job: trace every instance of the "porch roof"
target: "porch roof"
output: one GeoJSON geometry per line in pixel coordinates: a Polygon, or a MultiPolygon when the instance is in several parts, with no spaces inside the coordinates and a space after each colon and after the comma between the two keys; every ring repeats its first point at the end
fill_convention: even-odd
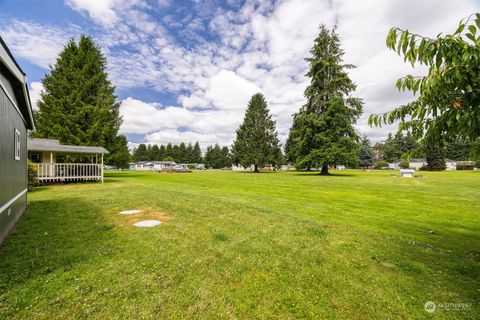
{"type": "Polygon", "coordinates": [[[60,144],[59,140],[49,139],[41,139],[35,138],[33,139],[28,139],[27,143],[27,147],[28,151],[41,151],[56,152],[68,154],[106,154],[110,153],[103,147],[79,146],[71,145],[66,145],[60,144]]]}

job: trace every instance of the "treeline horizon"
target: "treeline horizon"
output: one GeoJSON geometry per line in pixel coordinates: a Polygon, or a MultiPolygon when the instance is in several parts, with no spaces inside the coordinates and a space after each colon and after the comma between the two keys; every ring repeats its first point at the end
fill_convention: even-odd
{"type": "Polygon", "coordinates": [[[132,159],[134,162],[143,161],[173,161],[177,163],[203,163],[208,168],[217,168],[217,169],[231,166],[232,162],[232,157],[228,146],[221,146],[217,144],[207,146],[205,154],[202,153],[199,142],[197,140],[195,144],[183,142],[179,144],[175,144],[169,143],[165,145],[151,144],[146,144],[142,143],[132,150],[132,159]]]}

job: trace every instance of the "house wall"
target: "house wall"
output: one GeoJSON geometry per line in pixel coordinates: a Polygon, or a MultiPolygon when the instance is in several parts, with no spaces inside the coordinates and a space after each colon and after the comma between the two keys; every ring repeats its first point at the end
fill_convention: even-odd
{"type": "Polygon", "coordinates": [[[418,170],[425,165],[427,164],[424,162],[410,162],[409,164],[409,168],[413,169],[418,170]]]}
{"type": "Polygon", "coordinates": [[[3,76],[0,80],[1,84],[0,87],[0,242],[2,241],[26,208],[27,202],[27,133],[26,126],[20,114],[6,94],[5,87],[7,87],[5,83],[6,79],[3,76]],[[15,128],[20,132],[20,160],[15,160],[14,152],[15,142],[15,128]]]}
{"type": "Polygon", "coordinates": [[[456,170],[456,162],[451,162],[447,161],[446,164],[446,170],[456,170]]]}

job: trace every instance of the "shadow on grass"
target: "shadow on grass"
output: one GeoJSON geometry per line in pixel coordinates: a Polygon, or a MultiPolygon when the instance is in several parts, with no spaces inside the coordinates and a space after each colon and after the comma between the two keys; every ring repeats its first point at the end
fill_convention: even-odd
{"type": "Polygon", "coordinates": [[[316,171],[295,171],[293,174],[296,176],[304,176],[327,177],[355,177],[356,175],[357,174],[347,173],[349,174],[344,173],[332,172],[330,174],[326,175],[321,175],[320,172],[316,171]]]}
{"type": "Polygon", "coordinates": [[[137,177],[141,175],[137,170],[135,175],[130,174],[133,172],[136,172],[134,171],[116,171],[114,172],[105,172],[105,176],[104,174],[105,179],[110,178],[128,178],[137,177]]]}
{"type": "Polygon", "coordinates": [[[114,225],[108,224],[101,213],[100,208],[93,203],[83,201],[78,198],[64,198],[59,200],[52,200],[32,201],[29,207],[15,229],[7,238],[0,248],[0,292],[12,289],[16,286],[45,276],[53,272],[70,270],[93,259],[113,257],[114,249],[110,244],[115,234],[113,229],[114,225]]]}
{"type": "Polygon", "coordinates": [[[272,174],[279,173],[282,171],[261,171],[257,172],[251,171],[235,171],[231,170],[228,172],[232,172],[244,174],[250,174],[254,175],[265,174],[272,174]]]}

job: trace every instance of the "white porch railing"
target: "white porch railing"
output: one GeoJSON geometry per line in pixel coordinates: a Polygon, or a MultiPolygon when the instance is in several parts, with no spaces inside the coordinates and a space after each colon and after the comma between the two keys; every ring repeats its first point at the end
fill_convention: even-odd
{"type": "Polygon", "coordinates": [[[100,164],[67,163],[66,163],[38,163],[38,178],[40,182],[72,181],[99,180],[103,181],[103,166],[100,164]]]}

